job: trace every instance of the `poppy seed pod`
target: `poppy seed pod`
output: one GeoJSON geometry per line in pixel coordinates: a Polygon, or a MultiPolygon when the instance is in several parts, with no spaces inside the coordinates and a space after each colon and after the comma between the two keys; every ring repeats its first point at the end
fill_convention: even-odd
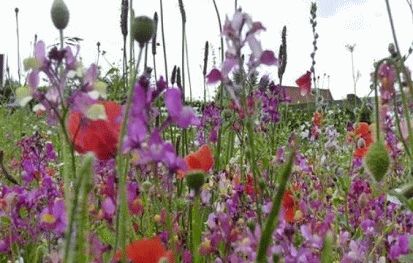
{"type": "Polygon", "coordinates": [[[192,189],[197,193],[198,193],[205,182],[205,176],[204,172],[200,171],[195,171],[188,173],[186,177],[188,187],[191,189],[192,189]]]}
{"type": "Polygon", "coordinates": [[[62,30],[66,28],[68,24],[70,15],[67,7],[63,0],[54,0],[51,10],[51,15],[53,23],[57,29],[62,30]]]}
{"type": "Polygon", "coordinates": [[[380,182],[383,178],[387,172],[390,165],[390,160],[389,155],[383,141],[378,141],[371,145],[371,146],[367,153],[365,157],[365,166],[371,175],[373,175],[377,182],[380,182]]]}
{"type": "Polygon", "coordinates": [[[135,18],[132,24],[131,32],[134,39],[139,43],[140,47],[142,47],[148,42],[151,40],[155,30],[155,26],[153,20],[150,18],[146,16],[138,16],[140,17],[135,17],[135,18]]]}

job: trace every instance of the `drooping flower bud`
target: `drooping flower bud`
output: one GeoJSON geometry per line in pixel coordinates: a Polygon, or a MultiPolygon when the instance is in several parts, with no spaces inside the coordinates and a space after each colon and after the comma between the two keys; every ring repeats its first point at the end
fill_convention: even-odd
{"type": "Polygon", "coordinates": [[[70,15],[67,7],[63,0],[54,0],[53,5],[52,3],[51,14],[52,20],[54,25],[57,29],[62,30],[66,28],[68,24],[70,15]]]}
{"type": "Polygon", "coordinates": [[[186,177],[188,187],[193,190],[197,193],[199,193],[201,188],[205,182],[205,176],[204,172],[200,171],[194,171],[187,174],[186,177]]]}
{"type": "Polygon", "coordinates": [[[148,42],[151,40],[155,30],[155,26],[153,20],[150,18],[146,16],[140,16],[135,18],[133,22],[131,32],[134,39],[139,43],[140,47],[142,47],[148,42]]]}
{"type": "Polygon", "coordinates": [[[365,157],[365,166],[370,174],[374,177],[377,182],[380,182],[388,171],[390,164],[390,160],[389,155],[383,141],[377,141],[372,145],[371,145],[365,157]]]}

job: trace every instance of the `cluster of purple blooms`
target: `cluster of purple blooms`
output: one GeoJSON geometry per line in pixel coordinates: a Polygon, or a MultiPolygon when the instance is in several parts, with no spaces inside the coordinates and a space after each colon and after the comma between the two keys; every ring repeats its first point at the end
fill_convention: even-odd
{"type": "Polygon", "coordinates": [[[9,253],[14,245],[24,246],[47,241],[52,245],[56,245],[58,239],[62,237],[67,225],[67,221],[62,189],[62,183],[57,176],[57,155],[52,144],[44,139],[38,132],[33,135],[22,139],[18,144],[21,150],[21,158],[19,170],[21,175],[21,181],[12,186],[0,185],[0,217],[3,225],[0,229],[0,253],[9,253]]]}

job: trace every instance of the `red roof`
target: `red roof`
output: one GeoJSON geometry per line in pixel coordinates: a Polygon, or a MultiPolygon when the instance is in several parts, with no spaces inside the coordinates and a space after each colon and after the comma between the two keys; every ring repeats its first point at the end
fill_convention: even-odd
{"type": "MultiPolygon", "coordinates": [[[[300,91],[301,90],[297,87],[288,86],[284,86],[285,92],[287,99],[289,99],[291,104],[311,103],[315,102],[315,90],[313,90],[309,93],[304,96],[301,96],[300,91]]],[[[329,89],[319,89],[319,93],[322,98],[326,101],[333,101],[333,98],[331,93],[329,89]]]]}

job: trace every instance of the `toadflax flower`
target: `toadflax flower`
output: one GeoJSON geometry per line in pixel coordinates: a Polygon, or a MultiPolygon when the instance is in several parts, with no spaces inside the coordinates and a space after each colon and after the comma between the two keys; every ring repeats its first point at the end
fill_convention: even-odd
{"type": "Polygon", "coordinates": [[[56,232],[57,234],[61,234],[65,231],[67,223],[65,207],[63,199],[56,199],[53,204],[52,204],[48,207],[44,208],[42,212],[40,214],[40,223],[42,227],[42,228],[56,232]]]}
{"type": "Polygon", "coordinates": [[[95,112],[99,112],[99,106],[103,106],[104,111],[103,111],[97,115],[103,114],[103,116],[94,116],[95,113],[88,111],[90,113],[83,113],[76,111],[70,111],[67,123],[69,135],[74,145],[75,150],[80,153],[93,152],[98,159],[105,160],[115,157],[116,153],[121,122],[121,106],[115,102],[107,101],[102,101],[92,105],[98,108],[95,112]]]}

